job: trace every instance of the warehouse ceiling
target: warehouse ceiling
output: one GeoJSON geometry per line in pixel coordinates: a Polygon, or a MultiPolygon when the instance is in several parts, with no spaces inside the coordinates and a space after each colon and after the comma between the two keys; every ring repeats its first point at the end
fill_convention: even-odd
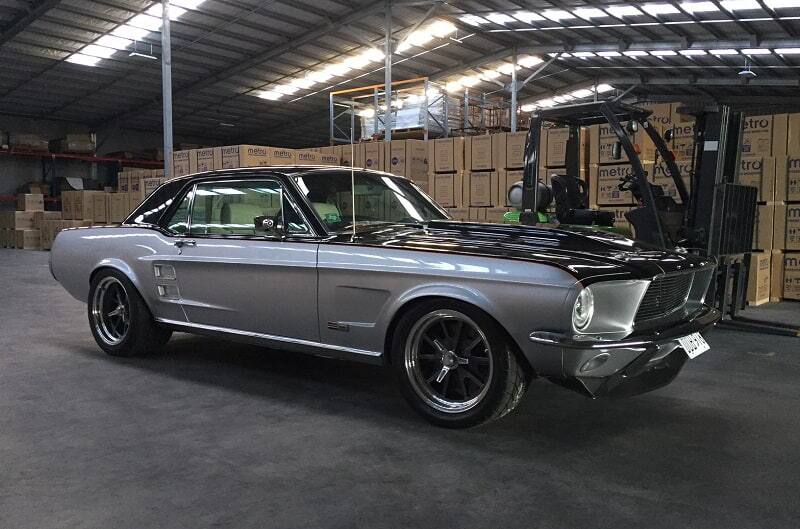
{"type": "MultiPolygon", "coordinates": [[[[392,55],[394,81],[425,76],[447,83],[455,93],[467,86],[472,94],[502,91],[508,84],[515,50],[519,61],[518,80],[527,80],[518,97],[525,110],[570,99],[577,89],[609,84],[613,91],[655,100],[667,98],[756,98],[774,102],[776,97],[797,100],[800,68],[800,0],[733,0],[680,2],[556,1],[453,1],[399,0],[392,2],[392,31],[397,51],[392,55]],[[737,75],[749,67],[757,76],[737,75]]],[[[223,142],[254,142],[288,146],[322,145],[328,142],[328,95],[329,91],[383,82],[383,51],[386,2],[333,0],[174,0],[171,27],[175,133],[223,142]]],[[[0,114],[80,122],[101,131],[120,127],[161,131],[161,72],[160,59],[160,6],[144,0],[0,0],[0,114]]]]}

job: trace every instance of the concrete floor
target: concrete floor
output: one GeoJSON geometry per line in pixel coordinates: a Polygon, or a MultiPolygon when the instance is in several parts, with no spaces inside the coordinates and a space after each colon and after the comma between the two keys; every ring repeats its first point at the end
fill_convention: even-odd
{"type": "MultiPolygon", "coordinates": [[[[406,405],[382,369],[308,357],[182,335],[174,337],[163,356],[125,360],[108,357],[97,348],[89,332],[83,304],[69,297],[49,276],[46,252],[0,251],[0,528],[135,528],[262,527],[291,528],[353,527],[476,528],[500,527],[795,528],[800,526],[800,340],[716,330],[709,336],[713,350],[690,362],[672,386],[633,399],[592,401],[544,381],[536,381],[518,410],[499,422],[465,432],[436,429],[420,419],[406,405]]],[[[800,323],[800,304],[783,304],[780,312],[800,323]]]]}

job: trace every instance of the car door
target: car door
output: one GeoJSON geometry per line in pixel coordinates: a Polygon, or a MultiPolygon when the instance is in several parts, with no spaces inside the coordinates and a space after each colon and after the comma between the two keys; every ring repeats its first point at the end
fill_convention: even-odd
{"type": "Polygon", "coordinates": [[[222,180],[197,183],[184,199],[190,213],[185,220],[179,218],[168,222],[168,229],[176,233],[173,239],[181,253],[173,260],[181,304],[189,324],[220,330],[234,330],[295,339],[318,341],[316,264],[318,245],[314,234],[282,184],[276,177],[241,180],[222,180]]]}

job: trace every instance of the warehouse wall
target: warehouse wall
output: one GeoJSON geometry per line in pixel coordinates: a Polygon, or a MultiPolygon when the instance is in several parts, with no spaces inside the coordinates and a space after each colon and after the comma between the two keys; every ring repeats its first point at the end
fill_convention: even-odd
{"type": "MultiPolygon", "coordinates": [[[[14,194],[19,186],[29,181],[42,181],[44,169],[48,169],[47,182],[55,181],[63,177],[79,177],[106,182],[118,170],[110,165],[98,165],[92,173],[92,164],[60,160],[54,163],[43,163],[42,159],[34,158],[10,157],[0,156],[0,195],[14,194]]],[[[126,129],[113,129],[97,131],[97,142],[102,144],[98,151],[100,155],[117,151],[136,151],[160,148],[164,145],[161,133],[126,129]]],[[[89,126],[73,123],[25,118],[4,115],[0,115],[0,131],[36,134],[48,139],[62,138],[68,133],[85,133],[90,131],[89,126]]],[[[174,142],[213,144],[211,140],[192,137],[176,137],[174,142]]],[[[4,205],[0,202],[0,209],[4,209],[4,205]]]]}

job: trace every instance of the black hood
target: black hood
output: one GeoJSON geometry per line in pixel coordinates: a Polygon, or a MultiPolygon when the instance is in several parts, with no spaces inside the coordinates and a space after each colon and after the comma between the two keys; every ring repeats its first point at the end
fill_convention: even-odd
{"type": "Polygon", "coordinates": [[[589,284],[597,280],[650,278],[659,274],[707,267],[712,261],[708,259],[661,249],[635,242],[619,235],[578,227],[563,229],[529,226],[446,221],[432,221],[424,225],[405,225],[383,224],[359,226],[354,242],[350,233],[339,234],[332,242],[337,243],[457,254],[484,257],[494,257],[545,263],[564,269],[584,283],[589,284]]]}

